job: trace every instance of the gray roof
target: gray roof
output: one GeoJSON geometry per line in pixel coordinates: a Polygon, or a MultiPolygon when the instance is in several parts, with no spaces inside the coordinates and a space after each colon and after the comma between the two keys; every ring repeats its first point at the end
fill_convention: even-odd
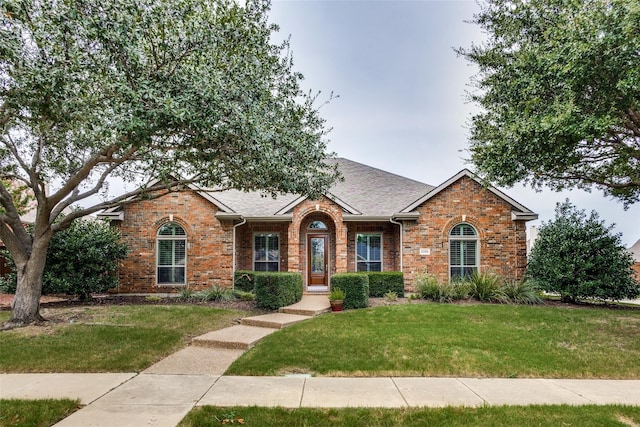
{"type": "MultiPolygon", "coordinates": [[[[326,196],[342,206],[347,213],[365,216],[382,216],[389,217],[401,211],[410,204],[432,190],[433,186],[410,179],[356,162],[342,158],[336,158],[326,161],[331,164],[336,162],[344,180],[335,184],[329,191],[326,196]]],[[[223,206],[217,203],[222,210],[227,211],[226,207],[232,211],[247,217],[262,217],[285,213],[304,199],[297,195],[285,194],[275,198],[262,196],[259,192],[244,192],[236,190],[207,193],[213,198],[220,202],[223,206]]]]}

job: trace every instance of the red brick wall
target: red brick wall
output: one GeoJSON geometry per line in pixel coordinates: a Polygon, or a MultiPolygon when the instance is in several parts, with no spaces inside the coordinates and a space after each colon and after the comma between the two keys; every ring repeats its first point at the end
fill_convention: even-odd
{"type": "Polygon", "coordinates": [[[186,278],[190,288],[201,289],[215,284],[228,287],[232,286],[232,223],[228,221],[221,222],[215,216],[217,208],[194,192],[170,193],[157,199],[141,201],[124,207],[124,219],[118,226],[131,251],[129,256],[120,266],[120,283],[115,292],[133,292],[156,293],[172,292],[183,287],[156,285],[156,238],[158,227],[170,221],[171,215],[173,220],[184,228],[187,234],[187,255],[186,278]]]}
{"type": "Polygon", "coordinates": [[[383,258],[382,263],[383,271],[400,271],[399,242],[399,226],[388,222],[373,222],[353,223],[347,223],[348,229],[348,258],[347,271],[352,272],[357,271],[356,260],[356,234],[382,234],[382,252],[383,258]]]}
{"type": "Polygon", "coordinates": [[[417,222],[404,221],[403,247],[405,282],[408,290],[412,290],[415,276],[424,272],[435,275],[441,281],[449,281],[448,234],[457,223],[465,222],[474,226],[478,232],[480,245],[480,271],[493,271],[511,279],[521,278],[526,267],[526,226],[524,221],[512,221],[511,216],[512,209],[510,205],[468,177],[464,177],[459,180],[426,202],[417,209],[421,214],[417,222]],[[429,249],[431,255],[419,255],[420,248],[429,249]]]}
{"type": "Polygon", "coordinates": [[[289,222],[260,222],[256,223],[247,223],[236,228],[236,266],[238,270],[253,270],[253,236],[257,233],[275,233],[279,234],[280,257],[280,271],[288,271],[288,243],[287,238],[288,234],[289,222]]]}

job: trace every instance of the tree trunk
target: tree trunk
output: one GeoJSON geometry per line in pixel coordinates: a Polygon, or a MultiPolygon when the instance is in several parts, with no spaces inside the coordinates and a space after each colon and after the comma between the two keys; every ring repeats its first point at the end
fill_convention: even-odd
{"type": "Polygon", "coordinates": [[[50,239],[41,237],[38,241],[33,241],[32,250],[27,262],[22,265],[16,265],[17,273],[17,286],[12,309],[12,317],[4,327],[18,327],[44,320],[39,312],[39,307],[42,290],[42,280],[46,259],[47,250],[50,239]]]}

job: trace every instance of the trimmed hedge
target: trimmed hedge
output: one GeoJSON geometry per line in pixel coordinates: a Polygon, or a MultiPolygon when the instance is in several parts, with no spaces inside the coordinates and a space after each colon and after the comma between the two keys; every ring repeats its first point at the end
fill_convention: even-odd
{"type": "Polygon", "coordinates": [[[302,275],[298,273],[282,272],[261,272],[255,273],[255,285],[256,303],[257,307],[270,310],[276,310],[280,308],[297,302],[301,300],[303,291],[303,286],[302,275]]]}
{"type": "Polygon", "coordinates": [[[364,273],[338,273],[331,276],[331,288],[337,287],[341,288],[346,294],[343,308],[348,309],[364,308],[368,307],[369,281],[368,275],[364,273]]]}
{"type": "Polygon", "coordinates": [[[400,297],[404,297],[404,278],[402,272],[394,271],[389,271],[385,272],[366,272],[369,279],[369,297],[376,298],[384,297],[385,294],[389,292],[394,292],[400,297]]]}
{"type": "Polygon", "coordinates": [[[245,292],[255,292],[255,277],[257,273],[255,271],[245,270],[239,270],[234,272],[234,289],[239,290],[245,292]]]}

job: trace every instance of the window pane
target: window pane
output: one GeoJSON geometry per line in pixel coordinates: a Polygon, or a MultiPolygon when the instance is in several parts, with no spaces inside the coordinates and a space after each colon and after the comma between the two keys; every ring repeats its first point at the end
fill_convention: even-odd
{"type": "Polygon", "coordinates": [[[185,284],[185,267],[158,267],[158,283],[163,284],[185,284]]]}
{"type": "Polygon", "coordinates": [[[174,265],[185,265],[186,255],[186,240],[176,240],[171,242],[174,244],[174,265]]]}
{"type": "Polygon", "coordinates": [[[369,261],[381,261],[381,236],[377,235],[369,236],[369,261]]]}
{"type": "Polygon", "coordinates": [[[160,227],[158,231],[158,236],[186,236],[186,233],[183,228],[179,225],[175,223],[167,223],[160,227]]]}
{"type": "Polygon", "coordinates": [[[457,266],[461,264],[461,252],[462,250],[461,245],[462,241],[451,241],[450,244],[450,265],[455,266],[457,266]]]}
{"type": "Polygon", "coordinates": [[[278,240],[279,240],[277,235],[271,235],[267,237],[268,256],[268,260],[271,261],[276,261],[276,263],[279,259],[279,244],[278,240]]]}
{"type": "Polygon", "coordinates": [[[462,243],[463,247],[464,265],[472,265],[472,266],[476,264],[476,241],[463,241],[462,243]]]}
{"type": "Polygon", "coordinates": [[[173,265],[173,241],[169,240],[158,240],[158,265],[173,265]]]}
{"type": "Polygon", "coordinates": [[[267,239],[265,235],[256,235],[254,242],[254,261],[266,261],[267,243],[267,239]]]}

